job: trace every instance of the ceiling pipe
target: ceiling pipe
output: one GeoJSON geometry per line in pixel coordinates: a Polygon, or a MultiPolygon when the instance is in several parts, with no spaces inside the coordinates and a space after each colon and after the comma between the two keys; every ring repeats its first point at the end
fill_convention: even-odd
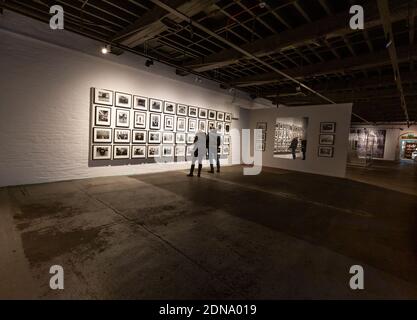
{"type": "MultiPolygon", "coordinates": [[[[332,104],[336,104],[336,102],[330,99],[318,92],[301,82],[271,65],[245,50],[212,31],[195,21],[186,15],[164,3],[159,0],[151,0],[151,2],[165,10],[189,23],[215,38],[251,59],[252,59],[265,66],[281,76],[284,77],[321,98],[326,101],[332,104]]],[[[369,124],[371,123],[359,115],[352,113],[355,117],[369,124]]]]}

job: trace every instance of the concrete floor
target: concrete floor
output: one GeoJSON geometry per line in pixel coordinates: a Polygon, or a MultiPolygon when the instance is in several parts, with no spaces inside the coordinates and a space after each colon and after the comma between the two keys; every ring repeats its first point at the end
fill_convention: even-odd
{"type": "Polygon", "coordinates": [[[222,174],[190,179],[182,171],[141,176],[104,178],[0,189],[0,298],[85,299],[214,299],[345,298],[417,298],[417,166],[407,165],[380,165],[371,169],[349,168],[347,180],[266,168],[260,176],[243,176],[241,166],[224,168],[222,174]],[[350,266],[358,264],[365,269],[365,291],[353,291],[348,287],[350,266]],[[49,290],[49,267],[56,264],[63,266],[65,271],[65,291],[49,290]]]}

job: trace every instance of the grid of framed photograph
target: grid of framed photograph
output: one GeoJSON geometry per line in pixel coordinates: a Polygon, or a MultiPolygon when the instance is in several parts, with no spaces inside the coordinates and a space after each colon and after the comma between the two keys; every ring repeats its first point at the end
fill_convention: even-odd
{"type": "Polygon", "coordinates": [[[266,147],[267,127],[267,122],[258,122],[256,126],[256,129],[261,130],[257,135],[255,138],[256,141],[255,146],[255,151],[260,151],[264,152],[266,151],[266,147]]]}
{"type": "Polygon", "coordinates": [[[320,125],[319,146],[318,149],[318,157],[331,158],[335,157],[334,156],[334,148],[336,137],[336,123],[334,122],[321,122],[320,125]]]}
{"type": "Polygon", "coordinates": [[[207,132],[212,128],[216,129],[222,137],[222,145],[219,153],[226,156],[230,155],[230,134],[232,118],[232,114],[207,108],[202,108],[144,96],[104,89],[92,88],[91,101],[91,160],[116,160],[166,158],[178,158],[183,161],[192,156],[191,151],[197,131],[207,132]]]}

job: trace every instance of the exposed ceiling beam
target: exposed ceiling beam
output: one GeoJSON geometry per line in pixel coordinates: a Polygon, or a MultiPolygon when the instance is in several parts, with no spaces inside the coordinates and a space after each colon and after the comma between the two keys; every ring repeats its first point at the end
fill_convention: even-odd
{"type": "MultiPolygon", "coordinates": [[[[384,50],[370,54],[351,57],[341,60],[333,60],[325,62],[302,67],[283,70],[283,72],[297,79],[300,79],[308,77],[334,73],[366,69],[390,64],[390,57],[387,51],[384,50]]],[[[243,77],[234,81],[231,85],[242,87],[273,83],[283,80],[283,77],[273,72],[269,73],[244,77],[243,77]]],[[[412,47],[407,46],[399,48],[397,58],[399,62],[417,58],[417,44],[412,47]]]]}
{"type": "MultiPolygon", "coordinates": [[[[344,12],[326,17],[326,18],[303,25],[297,28],[288,30],[272,36],[257,40],[242,46],[243,49],[257,57],[268,55],[279,52],[285,49],[299,46],[322,38],[327,39],[352,33],[353,31],[346,26],[351,16],[348,10],[344,12]]],[[[246,56],[232,49],[227,49],[220,52],[189,63],[186,65],[196,71],[201,72],[224,67],[235,63],[246,56]]],[[[378,14],[378,9],[373,1],[365,7],[366,16],[365,28],[368,29],[381,25],[381,21],[378,14]]],[[[401,5],[393,12],[392,17],[393,21],[396,21],[408,18],[408,10],[405,0],[397,0],[397,5],[401,5]]]]}
{"type": "Polygon", "coordinates": [[[392,29],[392,24],[389,5],[388,0],[381,0],[377,1],[380,14],[385,34],[390,58],[394,73],[396,84],[400,95],[401,103],[401,107],[403,108],[407,123],[409,123],[409,118],[405,96],[399,68],[399,61],[396,48],[393,30],[392,29]]]}

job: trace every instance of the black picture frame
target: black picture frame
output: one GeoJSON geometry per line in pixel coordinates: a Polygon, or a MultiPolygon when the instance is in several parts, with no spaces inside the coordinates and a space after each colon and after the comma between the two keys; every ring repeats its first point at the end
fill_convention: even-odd
{"type": "Polygon", "coordinates": [[[115,107],[119,108],[132,109],[132,98],[133,98],[131,94],[115,91],[115,107]],[[128,99],[127,100],[125,103],[120,102],[120,98],[128,99]]]}
{"type": "Polygon", "coordinates": [[[318,157],[323,158],[333,158],[334,156],[334,147],[330,146],[319,146],[318,149],[318,157]],[[329,153],[323,153],[323,149],[324,150],[326,149],[331,152],[329,153]]]}
{"type": "Polygon", "coordinates": [[[336,122],[321,122],[320,125],[320,133],[336,133],[336,122]]]}
{"type": "Polygon", "coordinates": [[[112,130],[111,128],[99,127],[94,127],[93,130],[93,143],[96,144],[105,144],[112,143],[112,130]],[[97,139],[97,135],[98,131],[103,131],[108,133],[108,139],[97,139]]]}
{"type": "Polygon", "coordinates": [[[91,159],[95,161],[112,160],[113,151],[112,150],[112,145],[93,145],[92,148],[92,157],[91,159]],[[97,157],[97,154],[98,148],[107,149],[108,151],[107,153],[108,155],[101,157],[97,157]]]}
{"type": "Polygon", "coordinates": [[[112,110],[111,107],[104,106],[98,105],[94,105],[94,126],[101,127],[111,127],[112,114],[112,110]],[[100,113],[99,115],[100,110],[107,112],[108,118],[106,121],[100,120],[100,113]]]}

